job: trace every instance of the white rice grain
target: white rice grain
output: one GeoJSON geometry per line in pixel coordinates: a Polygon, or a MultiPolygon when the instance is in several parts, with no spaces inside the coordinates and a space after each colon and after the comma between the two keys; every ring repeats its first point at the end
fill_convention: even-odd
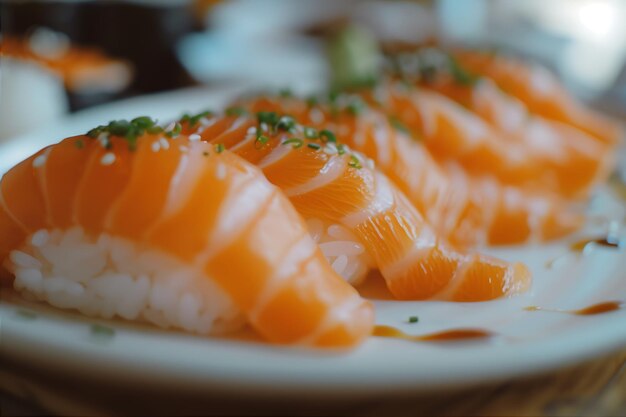
{"type": "Polygon", "coordinates": [[[164,253],[137,248],[132,242],[120,238],[103,235],[96,240],[88,238],[80,228],[74,228],[65,231],[53,230],[40,230],[33,234],[22,248],[11,252],[7,266],[15,275],[14,288],[28,299],[44,301],[58,308],[77,310],[86,315],[104,318],[120,317],[127,320],[146,321],[165,328],[172,327],[205,334],[237,329],[245,323],[245,319],[229,297],[206,276],[164,253]]]}

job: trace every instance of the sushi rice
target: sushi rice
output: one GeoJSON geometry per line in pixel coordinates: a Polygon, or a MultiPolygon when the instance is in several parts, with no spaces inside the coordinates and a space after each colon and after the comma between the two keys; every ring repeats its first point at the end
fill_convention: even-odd
{"type": "MultiPolygon", "coordinates": [[[[58,308],[77,310],[84,315],[109,319],[116,317],[132,321],[148,322],[163,328],[173,328],[201,334],[218,334],[237,330],[245,325],[245,317],[224,291],[199,271],[163,252],[142,247],[129,240],[104,234],[95,239],[88,237],[79,226],[66,230],[40,230],[31,235],[19,249],[11,252],[5,266],[15,275],[13,287],[27,299],[46,302],[58,308]]],[[[318,219],[309,219],[307,223],[310,233],[335,271],[351,284],[360,282],[372,266],[363,247],[349,230],[337,224],[326,224],[318,219]]]]}

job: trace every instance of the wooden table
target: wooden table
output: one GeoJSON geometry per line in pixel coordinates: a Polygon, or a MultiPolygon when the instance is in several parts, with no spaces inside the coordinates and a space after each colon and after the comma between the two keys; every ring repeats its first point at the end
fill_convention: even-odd
{"type": "Polygon", "coordinates": [[[74,379],[68,376],[52,375],[11,363],[0,363],[0,376],[10,374],[12,384],[1,383],[0,410],[2,416],[19,415],[45,415],[49,413],[63,415],[302,415],[395,416],[602,416],[611,417],[626,416],[626,350],[619,353],[545,375],[505,381],[495,384],[472,387],[457,391],[425,393],[408,397],[372,397],[365,400],[337,401],[330,402],[319,398],[301,398],[295,399],[235,397],[213,393],[195,393],[177,392],[175,386],[164,392],[149,391],[139,387],[129,390],[99,382],[74,379]]]}

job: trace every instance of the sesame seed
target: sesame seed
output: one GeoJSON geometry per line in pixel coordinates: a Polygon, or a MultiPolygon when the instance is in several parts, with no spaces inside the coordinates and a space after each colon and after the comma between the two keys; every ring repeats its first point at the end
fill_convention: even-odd
{"type": "Polygon", "coordinates": [[[309,116],[312,122],[316,124],[321,124],[324,120],[324,116],[321,110],[320,110],[316,108],[310,111],[309,116]]]}
{"type": "Polygon", "coordinates": [[[42,154],[38,156],[33,160],[33,167],[40,167],[44,165],[47,159],[47,154],[42,154]]]}
{"type": "Polygon", "coordinates": [[[264,122],[260,124],[261,129],[263,132],[267,132],[269,130],[269,126],[264,122]]]}
{"type": "Polygon", "coordinates": [[[199,141],[201,138],[201,136],[197,134],[192,134],[189,136],[189,140],[192,141],[199,141]]]}
{"type": "Polygon", "coordinates": [[[31,244],[36,247],[39,247],[44,245],[49,239],[49,233],[46,229],[41,229],[32,235],[31,240],[31,244]]]}
{"type": "Polygon", "coordinates": [[[114,163],[116,159],[116,155],[110,152],[108,152],[104,154],[100,161],[101,164],[104,165],[110,165],[114,163]]]}
{"type": "Polygon", "coordinates": [[[169,149],[170,145],[168,141],[164,138],[160,138],[159,141],[159,143],[162,149],[166,150],[169,149]]]}
{"type": "Polygon", "coordinates": [[[109,147],[109,137],[107,133],[102,133],[98,136],[97,140],[103,148],[106,148],[108,145],[109,147]]]}
{"type": "Polygon", "coordinates": [[[247,133],[248,135],[255,134],[256,132],[256,127],[252,126],[248,128],[247,133]]]}
{"type": "Polygon", "coordinates": [[[164,130],[167,132],[172,132],[176,125],[176,122],[171,122],[171,123],[167,125],[167,126],[164,130]]]}
{"type": "Polygon", "coordinates": [[[225,165],[220,163],[217,167],[216,174],[216,175],[218,179],[222,179],[226,178],[227,170],[226,172],[226,167],[225,165]]]}
{"type": "Polygon", "coordinates": [[[156,141],[151,144],[151,150],[154,152],[158,152],[160,150],[161,146],[160,142],[156,141]]]}

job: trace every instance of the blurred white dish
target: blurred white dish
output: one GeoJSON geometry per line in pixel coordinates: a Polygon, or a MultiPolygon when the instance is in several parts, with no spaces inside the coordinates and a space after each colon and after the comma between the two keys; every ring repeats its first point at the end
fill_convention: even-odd
{"type": "Polygon", "coordinates": [[[61,78],[35,64],[17,60],[6,57],[2,57],[0,68],[0,141],[9,137],[32,130],[57,120],[68,112],[69,104],[61,78]]]}
{"type": "MultiPolygon", "coordinates": [[[[334,354],[297,350],[237,340],[209,339],[116,321],[106,322],[23,302],[4,293],[0,308],[3,355],[13,361],[23,361],[40,368],[110,379],[119,384],[170,384],[178,389],[225,390],[235,393],[279,393],[283,395],[319,394],[331,397],[357,397],[377,393],[407,393],[444,387],[467,385],[545,371],[626,347],[626,308],[593,317],[546,311],[525,311],[524,307],[532,305],[552,309],[578,309],[606,301],[626,301],[626,250],[591,245],[582,257],[568,251],[568,244],[582,237],[602,237],[603,227],[590,227],[566,242],[488,251],[506,259],[526,262],[534,274],[534,283],[530,293],[514,298],[484,303],[461,303],[376,301],[377,321],[417,335],[455,328],[476,328],[488,330],[499,335],[487,341],[446,343],[417,343],[394,339],[372,338],[354,352],[334,354]],[[90,327],[95,322],[114,330],[114,334],[106,333],[104,339],[90,327]],[[418,315],[419,323],[409,324],[407,318],[418,315]],[[551,269],[545,266],[555,258],[560,258],[551,269]],[[25,309],[37,315],[24,314],[25,309]]],[[[163,120],[180,115],[184,111],[218,108],[247,86],[208,90],[190,90],[137,98],[78,113],[47,129],[18,138],[0,147],[0,173],[46,144],[116,118],[128,118],[148,114],[163,120]]],[[[624,205],[605,192],[594,204],[596,213],[614,212],[623,219],[624,205]]]]}

